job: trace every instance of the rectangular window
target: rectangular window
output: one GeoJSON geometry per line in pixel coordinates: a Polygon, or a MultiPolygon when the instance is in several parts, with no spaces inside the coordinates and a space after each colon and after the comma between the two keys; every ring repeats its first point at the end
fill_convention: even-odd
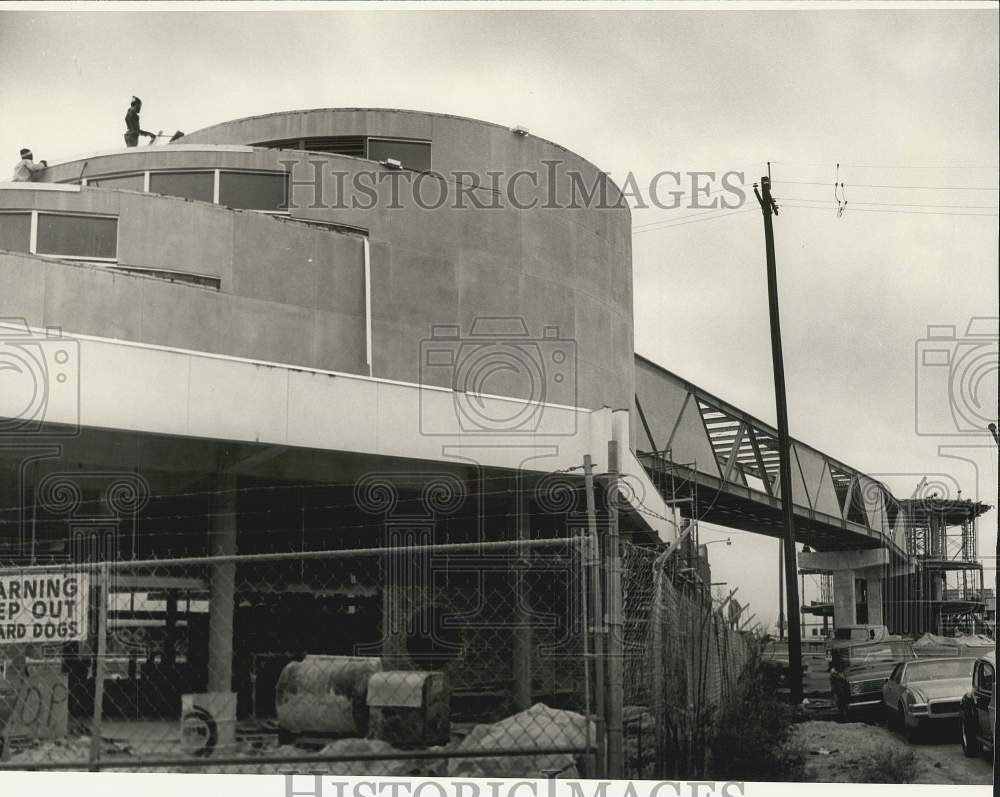
{"type": "Polygon", "coordinates": [[[337,154],[363,158],[365,153],[365,138],[361,136],[337,136],[335,137],[317,137],[305,139],[303,148],[308,151],[333,154],[337,154]]]}
{"type": "Polygon", "coordinates": [[[101,187],[137,191],[141,192],[144,191],[144,173],[106,177],[88,178],[87,183],[88,187],[101,187]]]}
{"type": "Polygon", "coordinates": [[[431,167],[431,146],[429,142],[370,138],[368,142],[368,160],[383,161],[391,158],[400,161],[404,168],[420,171],[429,171],[431,167]]]}
{"type": "Polygon", "coordinates": [[[62,256],[85,259],[115,260],[117,253],[117,219],[108,217],[65,215],[40,212],[38,216],[38,223],[36,253],[42,255],[62,256]]]}
{"type": "Polygon", "coordinates": [[[286,139],[255,143],[251,146],[284,149],[292,149],[333,154],[347,155],[361,158],[365,158],[365,144],[366,140],[364,136],[333,136],[331,137],[314,137],[302,139],[286,139]]]}
{"type": "Polygon", "coordinates": [[[269,211],[280,211],[287,210],[287,189],[288,179],[285,173],[223,172],[220,172],[219,203],[230,208],[269,211]]]}
{"type": "Polygon", "coordinates": [[[209,170],[204,172],[150,172],[149,192],[212,203],[214,198],[214,172],[209,170]]]}
{"type": "Polygon", "coordinates": [[[0,216],[0,250],[6,250],[15,252],[28,253],[30,248],[31,212],[14,213],[2,212],[0,216]]]}

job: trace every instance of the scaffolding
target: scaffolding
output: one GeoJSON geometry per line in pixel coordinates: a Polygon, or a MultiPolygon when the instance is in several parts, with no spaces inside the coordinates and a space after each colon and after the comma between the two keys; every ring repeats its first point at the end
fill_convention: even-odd
{"type": "Polygon", "coordinates": [[[973,633],[985,626],[985,599],[982,563],[978,559],[978,517],[990,508],[985,504],[961,498],[946,500],[933,496],[929,498],[909,499],[900,502],[900,512],[904,513],[907,550],[913,560],[915,571],[912,575],[899,577],[906,580],[904,592],[894,588],[889,594],[906,595],[906,600],[896,601],[893,616],[900,630],[927,631],[948,635],[958,631],[973,633]]]}

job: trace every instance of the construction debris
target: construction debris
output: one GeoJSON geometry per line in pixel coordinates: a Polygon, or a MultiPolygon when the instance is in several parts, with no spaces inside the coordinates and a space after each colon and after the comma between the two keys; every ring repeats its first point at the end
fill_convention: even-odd
{"type": "MultiPolygon", "coordinates": [[[[526,710],[508,717],[494,724],[477,725],[459,745],[458,750],[582,748],[586,745],[589,725],[589,739],[594,740],[596,732],[594,724],[581,715],[573,712],[550,708],[542,703],[537,703],[526,710]]],[[[555,772],[557,777],[570,778],[580,777],[575,755],[571,753],[550,753],[533,756],[466,758],[450,759],[447,772],[448,777],[546,777],[555,772]]]]}

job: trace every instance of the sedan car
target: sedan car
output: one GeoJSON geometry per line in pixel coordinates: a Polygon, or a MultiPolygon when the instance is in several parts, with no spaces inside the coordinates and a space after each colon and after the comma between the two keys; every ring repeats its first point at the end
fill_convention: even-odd
{"type": "Polygon", "coordinates": [[[882,689],[882,703],[889,726],[898,728],[904,732],[908,740],[913,740],[923,728],[929,725],[956,721],[960,714],[960,704],[962,696],[968,689],[975,659],[969,658],[950,657],[902,662],[896,665],[882,689]]]}
{"type": "Polygon", "coordinates": [[[968,758],[979,755],[984,747],[994,749],[996,713],[996,656],[994,651],[977,659],[972,673],[971,688],[963,697],[961,703],[961,739],[963,751],[968,758]]]}
{"type": "Polygon", "coordinates": [[[893,639],[832,649],[830,681],[832,693],[840,716],[846,718],[850,710],[864,706],[878,706],[882,701],[882,688],[898,663],[917,659],[909,640],[893,639]]]}
{"type": "MultiPolygon", "coordinates": [[[[779,686],[788,686],[788,681],[790,665],[788,642],[783,640],[771,640],[766,643],[761,651],[760,666],[763,677],[779,686]]],[[[809,669],[808,663],[802,661],[802,672],[807,673],[809,669]]]]}

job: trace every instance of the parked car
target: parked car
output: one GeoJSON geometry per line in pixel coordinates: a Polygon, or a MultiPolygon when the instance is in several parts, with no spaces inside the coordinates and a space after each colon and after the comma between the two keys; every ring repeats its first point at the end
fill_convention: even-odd
{"type": "Polygon", "coordinates": [[[840,717],[846,719],[850,710],[864,706],[878,706],[882,701],[882,687],[898,663],[916,659],[911,642],[902,638],[882,641],[857,644],[847,647],[836,647],[831,652],[831,666],[830,679],[831,689],[840,717]]]}
{"type": "Polygon", "coordinates": [[[996,711],[996,655],[994,651],[977,659],[973,668],[971,688],[962,698],[960,707],[961,717],[961,739],[963,751],[966,756],[973,757],[979,755],[984,747],[994,750],[996,711]]]}
{"type": "MultiPolygon", "coordinates": [[[[783,640],[772,640],[765,643],[761,651],[760,665],[763,676],[771,679],[777,686],[788,686],[789,656],[788,642],[783,640]]],[[[802,673],[807,673],[809,668],[807,662],[802,661],[802,673]]]]}
{"type": "Polygon", "coordinates": [[[915,661],[902,662],[896,665],[882,689],[882,702],[889,727],[898,727],[911,742],[925,726],[955,721],[959,717],[961,699],[967,689],[976,659],[972,658],[947,657],[934,659],[919,658],[915,661]]]}
{"type": "Polygon", "coordinates": [[[882,625],[875,625],[860,624],[856,625],[844,625],[833,629],[832,633],[825,641],[824,647],[828,670],[833,669],[833,656],[835,651],[861,644],[868,644],[886,641],[890,639],[900,639],[900,637],[890,635],[886,626],[882,625]]]}

